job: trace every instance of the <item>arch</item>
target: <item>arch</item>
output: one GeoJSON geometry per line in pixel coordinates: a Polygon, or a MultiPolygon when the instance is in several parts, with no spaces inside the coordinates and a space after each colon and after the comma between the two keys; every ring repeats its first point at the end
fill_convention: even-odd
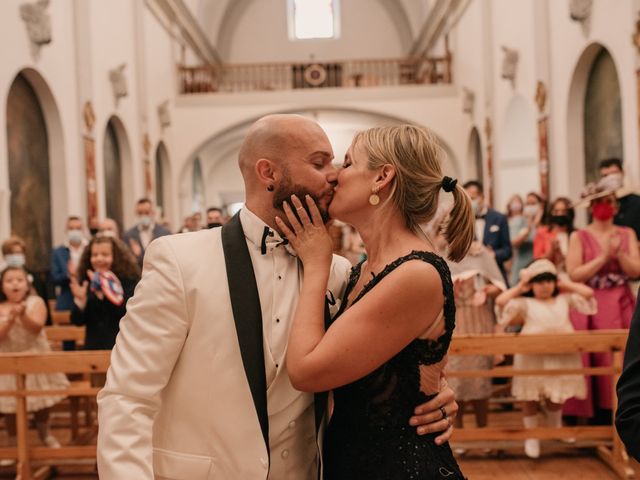
{"type": "Polygon", "coordinates": [[[479,180],[484,183],[484,171],[483,160],[482,145],[480,135],[478,129],[474,126],[470,131],[467,149],[467,166],[468,178],[474,178],[479,180]]]}
{"type": "Polygon", "coordinates": [[[168,219],[172,218],[172,210],[171,206],[172,202],[171,169],[168,152],[164,142],[160,141],[157,146],[155,152],[155,203],[161,210],[163,217],[168,219]]]}
{"type": "Polygon", "coordinates": [[[48,271],[51,247],[62,240],[68,211],[67,182],[63,129],[59,110],[50,87],[39,72],[31,68],[26,68],[19,71],[14,78],[8,91],[6,108],[8,157],[8,185],[11,195],[7,212],[12,231],[25,238],[28,246],[27,259],[29,267],[36,271],[48,271]],[[34,205],[34,196],[39,205],[34,205]]]}
{"type": "Polygon", "coordinates": [[[509,197],[515,193],[539,190],[538,156],[537,133],[534,111],[530,102],[521,95],[514,95],[510,101],[505,112],[502,128],[498,140],[498,148],[493,180],[495,205],[504,205],[509,197]]]}
{"type": "Polygon", "coordinates": [[[615,64],[607,49],[603,47],[597,55],[592,64],[587,82],[584,117],[584,149],[585,155],[584,168],[587,181],[593,181],[598,179],[598,163],[605,158],[612,157],[623,158],[623,137],[621,91],[615,64]]]}
{"type": "Polygon", "coordinates": [[[120,230],[124,231],[133,219],[134,192],[131,151],[129,140],[123,123],[117,116],[113,115],[107,121],[104,132],[103,151],[103,171],[105,198],[105,215],[114,219],[119,224],[120,230]]]}
{"type": "MultiPolygon", "coordinates": [[[[242,201],[244,197],[244,184],[237,165],[238,152],[246,131],[262,114],[231,126],[211,137],[196,147],[181,170],[178,179],[181,217],[193,211],[192,194],[192,179],[194,159],[199,158],[203,169],[205,188],[205,200],[224,206],[242,201]]],[[[294,113],[312,118],[320,123],[327,133],[332,144],[337,165],[341,164],[347,149],[355,132],[372,126],[409,123],[404,119],[375,112],[334,108],[320,108],[311,110],[296,109],[272,113],[294,113]]],[[[444,174],[458,177],[460,169],[451,147],[440,138],[440,142],[446,153],[447,160],[443,167],[444,174]]]]}
{"type": "MultiPolygon", "coordinates": [[[[578,59],[570,82],[567,109],[567,153],[569,172],[569,186],[571,194],[575,196],[579,193],[588,179],[593,179],[597,176],[597,172],[593,171],[593,164],[599,160],[594,158],[599,154],[597,150],[590,150],[591,159],[587,160],[586,144],[594,139],[585,139],[585,131],[587,127],[585,123],[585,103],[592,75],[598,62],[606,61],[614,70],[618,93],[618,102],[620,94],[617,71],[613,57],[610,50],[600,43],[594,42],[586,47],[578,59]]],[[[622,104],[616,108],[620,119],[622,114],[622,104]]],[[[622,130],[620,130],[620,145],[622,142],[622,130]]],[[[622,151],[620,151],[620,158],[622,158],[622,151]]]]}

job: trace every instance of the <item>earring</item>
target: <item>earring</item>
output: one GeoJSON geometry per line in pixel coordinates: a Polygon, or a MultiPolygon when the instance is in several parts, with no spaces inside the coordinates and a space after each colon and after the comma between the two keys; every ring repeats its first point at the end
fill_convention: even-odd
{"type": "Polygon", "coordinates": [[[380,197],[377,194],[378,189],[376,188],[374,188],[371,195],[370,194],[369,201],[370,205],[374,206],[378,205],[380,201],[380,197]]]}
{"type": "Polygon", "coordinates": [[[268,185],[267,187],[267,191],[271,192],[274,191],[274,186],[272,185],[268,185]]]}

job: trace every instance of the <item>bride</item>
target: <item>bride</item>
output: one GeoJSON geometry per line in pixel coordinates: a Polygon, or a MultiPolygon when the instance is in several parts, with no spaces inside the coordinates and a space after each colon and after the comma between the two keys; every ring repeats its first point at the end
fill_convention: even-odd
{"type": "Polygon", "coordinates": [[[332,254],[332,244],[318,209],[311,198],[291,197],[291,204],[284,203],[288,224],[281,218],[275,219],[304,264],[304,279],[288,346],[287,367],[294,388],[311,392],[333,390],[335,407],[325,434],[323,461],[325,480],[348,479],[464,479],[447,443],[438,445],[434,435],[419,436],[405,420],[412,415],[414,406],[434,397],[440,389],[440,379],[455,322],[455,309],[451,277],[445,261],[434,252],[418,225],[429,221],[435,214],[441,189],[453,194],[454,203],[446,231],[450,259],[457,261],[464,257],[472,241],[474,228],[470,201],[456,180],[443,176],[440,163],[443,152],[433,134],[424,128],[406,125],[370,129],[355,136],[340,172],[329,212],[331,217],[353,225],[359,232],[365,244],[367,259],[354,267],[339,312],[326,329],[324,322],[324,300],[332,254]]]}

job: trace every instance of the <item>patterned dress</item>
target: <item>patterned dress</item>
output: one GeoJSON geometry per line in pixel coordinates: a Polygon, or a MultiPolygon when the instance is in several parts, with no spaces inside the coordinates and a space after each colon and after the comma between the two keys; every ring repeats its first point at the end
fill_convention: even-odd
{"type": "MultiPolygon", "coordinates": [[[[0,353],[28,352],[42,353],[51,351],[44,330],[34,334],[25,328],[20,321],[16,321],[8,332],[8,336],[0,342],[0,353]]],[[[67,378],[63,373],[53,373],[51,374],[31,374],[26,376],[26,389],[33,390],[66,389],[69,385],[67,378]]],[[[64,399],[64,396],[36,396],[27,398],[27,410],[31,412],[50,407],[64,399]]],[[[16,404],[15,397],[0,396],[0,413],[9,414],[16,414],[16,404]]],[[[16,376],[8,375],[0,375],[0,391],[16,390],[16,376]]],[[[27,311],[34,306],[35,302],[42,301],[37,297],[28,297],[26,303],[27,311]]],[[[0,323],[6,322],[9,318],[0,313],[0,323]]]]}
{"type": "MultiPolygon", "coordinates": [[[[548,302],[533,298],[521,297],[510,300],[505,307],[499,319],[499,323],[505,324],[517,317],[524,317],[524,324],[520,335],[565,333],[574,332],[569,315],[570,307],[586,314],[595,312],[595,300],[588,301],[576,294],[559,294],[553,300],[548,302]]],[[[547,397],[552,403],[561,404],[573,397],[584,399],[587,394],[585,378],[580,375],[558,375],[554,376],[515,376],[512,382],[512,394],[517,400],[537,401],[547,397]]],[[[539,369],[574,369],[582,367],[581,355],[577,354],[514,354],[514,369],[522,370],[539,369]]]]}
{"type": "MultiPolygon", "coordinates": [[[[408,422],[416,406],[435,396],[425,394],[421,389],[421,378],[439,373],[438,369],[431,367],[443,361],[447,351],[455,324],[455,309],[452,284],[448,267],[443,259],[432,253],[415,251],[389,264],[381,273],[372,278],[354,300],[352,305],[358,301],[388,274],[403,263],[412,260],[419,260],[432,264],[441,276],[445,301],[443,312],[445,328],[444,332],[437,340],[415,339],[394,357],[363,378],[334,390],[334,411],[325,434],[323,459],[325,480],[403,480],[407,479],[426,480],[437,479],[458,480],[464,478],[454,458],[448,443],[439,446],[434,443],[435,435],[419,436],[408,422]]],[[[360,275],[361,263],[354,267],[344,296],[342,306],[334,320],[343,313],[349,295],[360,275]]]]}

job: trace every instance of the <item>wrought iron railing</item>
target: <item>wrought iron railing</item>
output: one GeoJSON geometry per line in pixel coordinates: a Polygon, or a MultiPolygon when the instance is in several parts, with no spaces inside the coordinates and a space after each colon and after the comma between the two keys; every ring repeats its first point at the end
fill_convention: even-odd
{"type": "Polygon", "coordinates": [[[181,93],[188,94],[217,92],[222,93],[260,91],[273,91],[316,88],[369,87],[426,84],[447,84],[452,82],[451,63],[451,54],[441,57],[427,58],[374,59],[327,62],[291,63],[234,64],[216,66],[178,67],[181,93]]]}

